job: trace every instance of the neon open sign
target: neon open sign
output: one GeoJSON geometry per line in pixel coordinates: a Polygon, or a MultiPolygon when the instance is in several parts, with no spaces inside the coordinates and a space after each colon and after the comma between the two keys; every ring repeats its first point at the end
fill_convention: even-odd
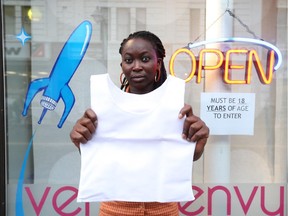
{"type": "Polygon", "coordinates": [[[185,81],[188,82],[196,75],[196,83],[200,83],[202,78],[202,70],[208,71],[210,70],[223,69],[223,81],[228,84],[250,84],[251,80],[253,64],[255,68],[259,78],[262,84],[271,84],[273,76],[273,72],[277,70],[280,66],[282,62],[282,55],[279,49],[275,46],[267,42],[261,40],[246,38],[221,38],[216,40],[206,41],[194,44],[190,43],[187,47],[179,49],[172,55],[169,66],[171,75],[175,76],[175,72],[174,67],[176,57],[181,53],[187,54],[190,58],[191,62],[191,69],[188,76],[185,81]],[[223,52],[218,49],[212,48],[206,48],[201,50],[196,58],[195,54],[191,50],[198,47],[204,46],[208,44],[222,43],[226,43],[226,42],[251,44],[262,47],[267,49],[267,57],[266,68],[264,68],[262,63],[259,57],[259,55],[255,49],[231,49],[223,52]],[[233,70],[245,70],[245,80],[231,80],[231,74],[233,70]],[[242,64],[238,64],[233,61],[233,55],[243,55],[247,58],[242,64]],[[212,65],[207,65],[206,60],[207,55],[214,55],[216,58],[216,63],[212,65]]]}

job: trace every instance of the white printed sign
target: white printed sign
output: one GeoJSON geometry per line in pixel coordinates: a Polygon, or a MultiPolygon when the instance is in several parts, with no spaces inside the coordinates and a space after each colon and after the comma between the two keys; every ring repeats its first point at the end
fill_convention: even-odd
{"type": "Polygon", "coordinates": [[[207,124],[210,129],[210,135],[254,135],[254,125],[255,103],[255,93],[201,93],[201,119],[207,124]]]}

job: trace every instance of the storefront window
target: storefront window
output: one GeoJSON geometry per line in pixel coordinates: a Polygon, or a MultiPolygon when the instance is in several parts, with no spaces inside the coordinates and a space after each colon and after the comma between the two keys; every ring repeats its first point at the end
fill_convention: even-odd
{"type": "Polygon", "coordinates": [[[287,215],[287,75],[287,1],[283,0],[266,1],[214,0],[201,1],[197,0],[176,1],[168,0],[146,2],[142,0],[126,1],[101,0],[95,1],[58,0],[52,1],[44,0],[22,1],[5,0],[0,2],[3,9],[4,58],[1,60],[4,66],[5,88],[5,109],[6,153],[0,153],[1,157],[7,154],[7,184],[0,186],[7,189],[7,208],[6,215],[97,215],[99,203],[76,203],[80,171],[80,155],[77,148],[70,142],[69,134],[74,124],[90,106],[90,75],[109,73],[114,83],[119,87],[120,65],[121,58],[118,52],[122,40],[134,31],[147,30],[153,32],[161,38],[166,50],[165,67],[171,73],[171,58],[177,50],[191,44],[190,56],[184,53],[176,55],[173,67],[174,75],[182,79],[187,79],[195,66],[195,75],[186,83],[185,102],[191,104],[195,115],[205,119],[209,112],[221,120],[221,124],[211,124],[211,134],[203,155],[193,166],[193,188],[196,199],[193,203],[189,202],[178,203],[180,215],[287,215]],[[270,81],[264,81],[269,75],[269,58],[273,65],[279,64],[270,81]],[[215,93],[215,97],[208,105],[204,106],[204,93],[215,93]],[[234,105],[239,110],[228,117],[227,112],[230,105],[234,105]],[[76,37],[84,44],[81,52],[77,52],[76,37]],[[275,58],[271,58],[274,48],[280,51],[275,58]],[[231,132],[220,130],[228,126],[236,130],[231,132]],[[251,126],[253,131],[249,134],[243,131],[251,126]],[[66,81],[61,83],[62,76],[70,76],[66,81]],[[247,121],[240,118],[249,113],[247,121]],[[78,60],[79,65],[71,65],[78,60]],[[203,49],[209,49],[205,55],[203,49]],[[230,117],[231,122],[224,119],[230,117]],[[244,42],[239,39],[246,38],[244,42]]]}

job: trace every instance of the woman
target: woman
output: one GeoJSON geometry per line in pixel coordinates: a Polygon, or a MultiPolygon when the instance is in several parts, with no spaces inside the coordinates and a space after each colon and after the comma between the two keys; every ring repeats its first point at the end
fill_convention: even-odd
{"type": "MultiPolygon", "coordinates": [[[[119,51],[122,58],[121,66],[123,73],[120,77],[124,76],[121,87],[126,92],[137,94],[145,94],[154,90],[160,86],[165,82],[167,75],[163,60],[165,56],[165,50],[161,41],[157,36],[150,32],[146,31],[140,31],[129,35],[121,44],[119,51]]],[[[101,203],[99,216],[112,216],[131,215],[135,216],[140,215],[153,215],[174,216],[178,215],[178,207],[177,203],[167,203],[147,202],[143,203],[137,202],[128,202],[111,201],[101,203]]],[[[194,115],[191,106],[185,104],[179,113],[179,118],[181,119],[185,117],[182,136],[186,141],[196,142],[196,146],[194,156],[194,160],[198,160],[202,154],[209,135],[209,129],[202,120],[194,115]]],[[[97,116],[92,109],[88,109],[81,118],[77,121],[70,134],[70,137],[73,143],[79,148],[80,143],[86,144],[92,137],[97,127],[97,116]]]]}

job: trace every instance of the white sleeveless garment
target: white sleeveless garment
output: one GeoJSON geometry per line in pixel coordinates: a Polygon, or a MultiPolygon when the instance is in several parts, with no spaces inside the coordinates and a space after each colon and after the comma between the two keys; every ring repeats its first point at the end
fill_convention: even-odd
{"type": "Polygon", "coordinates": [[[98,126],[95,135],[88,143],[80,145],[81,151],[81,167],[78,197],[78,202],[118,201],[149,202],[173,202],[194,200],[192,189],[192,169],[195,144],[182,139],[182,132],[184,119],[179,119],[178,115],[184,103],[185,84],[183,80],[169,75],[162,86],[147,94],[135,94],[123,92],[110,80],[109,74],[91,75],[91,107],[98,116],[98,126]]]}

